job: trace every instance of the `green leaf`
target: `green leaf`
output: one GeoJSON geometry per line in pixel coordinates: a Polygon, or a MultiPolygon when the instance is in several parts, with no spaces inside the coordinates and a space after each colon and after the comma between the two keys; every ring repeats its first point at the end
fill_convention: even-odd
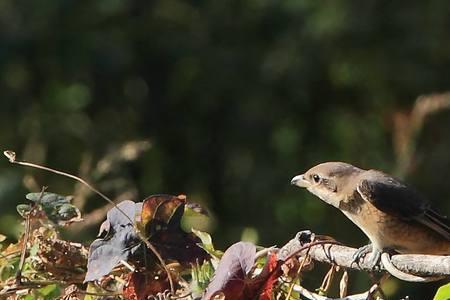
{"type": "MultiPolygon", "coordinates": [[[[95,294],[96,293],[102,293],[105,291],[95,285],[94,283],[90,282],[89,282],[86,289],[87,292],[95,294]]],[[[86,294],[84,298],[84,300],[94,300],[101,299],[101,296],[97,296],[86,294]]]]}
{"type": "Polygon", "coordinates": [[[200,265],[199,263],[193,264],[191,271],[191,279],[190,288],[194,298],[199,297],[203,294],[204,290],[206,289],[214,274],[214,269],[212,264],[210,261],[206,261],[200,265]]]}
{"type": "MultiPolygon", "coordinates": [[[[47,192],[42,193],[30,193],[26,195],[27,199],[36,203],[40,205],[45,212],[48,218],[53,222],[60,225],[64,225],[69,223],[82,221],[81,214],[78,208],[71,204],[72,196],[64,196],[47,192]]],[[[17,209],[19,213],[22,217],[30,210],[30,206],[22,205],[18,205],[17,209]]]]}
{"type": "Polygon", "coordinates": [[[212,240],[211,236],[206,232],[199,231],[192,228],[191,231],[201,240],[201,244],[198,244],[198,246],[205,250],[210,256],[218,260],[222,257],[223,253],[224,252],[215,249],[212,240]]]}
{"type": "Polygon", "coordinates": [[[433,300],[449,300],[450,298],[450,283],[447,284],[442,286],[441,286],[438,290],[433,300]]]}
{"type": "Polygon", "coordinates": [[[56,299],[60,296],[61,292],[61,291],[60,287],[56,284],[50,284],[38,289],[35,289],[31,290],[32,294],[29,294],[23,297],[18,298],[18,299],[27,300],[52,300],[56,299]]]}
{"type": "Polygon", "coordinates": [[[13,258],[8,260],[6,264],[0,265],[0,280],[3,281],[4,281],[11,277],[15,276],[15,274],[18,268],[20,258],[19,257],[15,257],[13,258]]]}
{"type": "Polygon", "coordinates": [[[55,284],[51,284],[43,287],[37,290],[40,295],[46,300],[56,299],[60,294],[60,288],[59,286],[55,284]]]}
{"type": "Polygon", "coordinates": [[[40,192],[38,193],[28,193],[26,196],[27,199],[33,202],[41,204],[54,204],[59,202],[60,203],[70,203],[70,200],[71,196],[68,197],[60,195],[53,193],[46,192],[42,193],[40,192]]]}
{"type": "Polygon", "coordinates": [[[195,229],[192,229],[192,232],[198,237],[199,237],[204,247],[205,247],[214,251],[214,247],[212,243],[212,239],[209,233],[200,231],[195,229]]]}

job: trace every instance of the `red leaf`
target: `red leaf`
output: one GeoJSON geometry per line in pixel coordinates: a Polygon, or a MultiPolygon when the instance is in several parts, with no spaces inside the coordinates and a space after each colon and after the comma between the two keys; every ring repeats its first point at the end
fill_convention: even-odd
{"type": "Polygon", "coordinates": [[[123,294],[125,299],[136,300],[146,300],[149,296],[156,295],[170,289],[170,285],[164,272],[158,272],[158,274],[146,274],[135,272],[129,275],[128,279],[128,283],[124,289],[123,294]]]}
{"type": "Polygon", "coordinates": [[[277,255],[273,252],[269,257],[265,269],[267,269],[269,276],[267,280],[265,282],[261,291],[259,298],[259,300],[272,300],[273,288],[278,279],[282,274],[282,273],[279,267],[280,261],[277,260],[277,255]]]}

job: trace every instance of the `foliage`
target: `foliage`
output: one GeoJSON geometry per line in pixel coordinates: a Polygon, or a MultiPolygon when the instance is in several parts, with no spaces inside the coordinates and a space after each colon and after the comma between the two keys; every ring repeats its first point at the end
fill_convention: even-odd
{"type": "MultiPolygon", "coordinates": [[[[300,232],[287,244],[276,252],[268,252],[262,266],[254,244],[247,242],[238,242],[229,247],[223,254],[215,249],[210,234],[193,229],[189,232],[182,231],[181,220],[185,214],[206,212],[198,204],[188,203],[185,195],[174,196],[162,194],[150,196],[140,203],[126,200],[116,204],[81,178],[67,173],[32,163],[17,161],[14,151],[4,151],[11,163],[43,169],[75,179],[114,205],[107,213],[107,218],[100,226],[99,238],[92,242],[87,256],[83,246],[59,239],[59,227],[82,221],[80,211],[69,201],[73,198],[46,192],[45,186],[40,193],[33,193],[26,196],[33,204],[19,204],[17,210],[24,220],[24,234],[17,244],[12,244],[1,252],[2,266],[0,280],[2,289],[0,295],[8,298],[26,295],[23,299],[47,299],[62,298],[81,299],[79,295],[86,294],[86,299],[105,296],[141,300],[152,298],[165,299],[184,299],[188,297],[205,300],[229,299],[244,300],[254,299],[263,300],[278,299],[282,294],[287,299],[291,299],[294,285],[300,291],[303,287],[299,285],[302,273],[313,268],[308,255],[312,245],[336,243],[327,239],[315,241],[315,235],[308,230],[300,232]],[[86,291],[80,290],[82,284],[87,284],[86,291]],[[307,250],[303,256],[298,255],[301,250],[307,250]],[[78,280],[84,272],[84,281],[78,280]],[[168,262],[176,267],[168,267],[168,262]]],[[[332,265],[316,295],[327,295],[337,267],[332,265]]],[[[348,273],[344,271],[340,285],[340,297],[346,297],[348,290],[348,273]]],[[[377,292],[379,283],[373,285],[365,295],[370,296],[377,292]]],[[[437,292],[436,297],[446,297],[446,286],[437,292]]],[[[0,234],[0,243],[7,238],[0,234]]]]}
{"type": "MultiPolygon", "coordinates": [[[[59,297],[66,282],[81,282],[85,272],[88,253],[87,249],[80,244],[62,240],[59,236],[59,228],[81,220],[79,212],[70,202],[70,197],[44,192],[27,195],[27,199],[34,202],[30,204],[22,204],[18,206],[18,210],[23,218],[25,225],[24,232],[20,240],[16,243],[11,243],[2,249],[0,257],[1,273],[0,279],[1,295],[17,295],[24,299],[55,299],[59,297]]],[[[9,242],[5,239],[2,244],[9,242]]]]}
{"type": "Polygon", "coordinates": [[[250,243],[240,242],[229,247],[225,252],[218,266],[215,271],[214,277],[211,281],[203,298],[206,300],[213,298],[221,292],[226,299],[250,299],[256,297],[244,293],[248,282],[247,277],[253,267],[256,254],[256,246],[250,243]]]}
{"type": "MultiPolygon", "coordinates": [[[[81,214],[78,208],[71,204],[72,196],[63,196],[51,193],[43,192],[45,193],[30,193],[26,195],[27,199],[39,205],[45,213],[49,220],[59,225],[65,225],[72,222],[77,222],[81,221],[81,214]]],[[[21,204],[17,206],[17,210],[22,217],[29,213],[32,209],[32,205],[21,204]]]]}
{"type": "MultiPolygon", "coordinates": [[[[86,174],[106,193],[122,199],[140,199],[155,192],[185,193],[209,209],[214,219],[202,229],[214,233],[215,243],[222,249],[240,239],[245,229],[254,231],[253,241],[263,245],[272,245],[290,237],[293,232],[307,228],[339,238],[349,245],[360,246],[367,242],[365,236],[339,214],[289,186],[289,179],[299,171],[323,161],[342,160],[367,168],[376,168],[392,173],[398,169],[398,161],[404,158],[404,128],[417,95],[447,90],[450,46],[449,2],[445,0],[416,1],[408,3],[392,1],[337,1],[324,5],[317,1],[186,1],[176,0],[130,1],[24,1],[2,0],[0,6],[0,144],[24,154],[24,159],[58,166],[65,170],[86,174]],[[143,140],[148,144],[145,152],[129,146],[143,140]]],[[[450,195],[450,188],[445,179],[450,176],[449,132],[450,119],[445,111],[426,122],[405,177],[446,213],[450,213],[450,204],[443,195],[450,195]]],[[[105,204],[68,181],[57,180],[39,173],[11,169],[0,161],[0,229],[11,239],[17,239],[21,229],[15,209],[18,199],[28,192],[38,190],[43,183],[63,194],[82,195],[77,206],[87,215],[105,204]]],[[[413,286],[395,282],[390,296],[395,299],[411,293],[420,299],[430,299],[435,292],[434,285],[413,286]]],[[[95,230],[92,225],[81,230],[76,226],[69,226],[71,238],[86,242],[91,240],[95,230]]],[[[360,291],[368,279],[361,275],[351,288],[360,291]]]]}
{"type": "Polygon", "coordinates": [[[446,300],[450,299],[450,283],[447,283],[447,284],[440,287],[437,292],[433,300],[446,300]]]}
{"type": "Polygon", "coordinates": [[[284,259],[273,253],[258,255],[256,246],[248,242],[239,242],[232,245],[223,253],[215,249],[210,234],[193,229],[190,233],[182,231],[180,222],[185,211],[195,208],[200,211],[199,206],[188,203],[186,196],[158,195],[150,196],[142,202],[122,201],[108,211],[107,218],[100,227],[100,237],[91,243],[89,251],[81,245],[62,240],[59,233],[60,226],[70,226],[65,214],[55,214],[55,209],[48,209],[70,204],[67,197],[44,192],[26,196],[33,202],[29,208],[20,210],[25,224],[25,231],[18,243],[10,245],[1,251],[0,296],[10,299],[16,297],[27,300],[38,299],[49,300],[63,298],[92,300],[107,296],[117,298],[142,300],[150,298],[167,299],[186,299],[190,296],[201,300],[224,299],[246,300],[250,299],[269,300],[282,294],[291,293],[286,278],[296,281],[305,264],[297,261],[295,257],[283,251],[284,259]]]}

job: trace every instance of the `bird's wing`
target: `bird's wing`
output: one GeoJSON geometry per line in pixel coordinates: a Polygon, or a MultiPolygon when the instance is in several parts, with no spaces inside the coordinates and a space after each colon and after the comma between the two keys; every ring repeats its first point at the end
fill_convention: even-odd
{"type": "Polygon", "coordinates": [[[450,241],[450,228],[447,218],[439,214],[431,208],[428,202],[415,191],[411,188],[406,186],[390,176],[381,173],[374,176],[374,179],[365,178],[360,181],[357,187],[357,191],[364,200],[370,202],[377,208],[384,212],[401,218],[405,220],[411,220],[416,221],[430,228],[450,241]]]}

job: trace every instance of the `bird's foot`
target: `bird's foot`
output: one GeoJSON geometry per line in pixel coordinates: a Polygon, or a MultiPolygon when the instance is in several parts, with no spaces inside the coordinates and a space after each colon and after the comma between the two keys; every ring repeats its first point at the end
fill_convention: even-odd
{"type": "Polygon", "coordinates": [[[378,250],[373,247],[372,244],[369,244],[359,248],[353,255],[352,264],[355,263],[359,266],[361,261],[366,257],[366,255],[370,253],[370,255],[367,262],[368,267],[373,270],[377,270],[379,268],[379,264],[381,256],[381,251],[378,250]]]}
{"type": "Polygon", "coordinates": [[[352,264],[355,263],[359,265],[359,263],[368,253],[372,252],[373,246],[372,248],[372,244],[369,244],[358,248],[352,256],[352,264]]]}
{"type": "Polygon", "coordinates": [[[378,270],[380,269],[380,265],[379,265],[381,257],[382,252],[377,249],[373,249],[368,260],[368,267],[374,271],[378,270]]]}

